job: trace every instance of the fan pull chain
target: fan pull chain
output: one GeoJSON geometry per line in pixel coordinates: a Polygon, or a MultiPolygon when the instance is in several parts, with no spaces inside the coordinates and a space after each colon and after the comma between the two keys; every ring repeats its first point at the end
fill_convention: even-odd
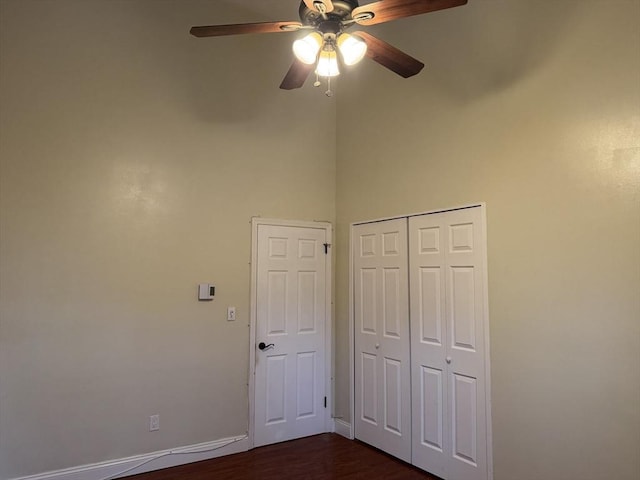
{"type": "MultiPolygon", "coordinates": [[[[331,89],[331,77],[326,77],[327,81],[327,90],[325,93],[326,96],[329,97],[333,96],[333,92],[331,89]]],[[[320,87],[321,85],[320,77],[318,73],[316,71],[316,79],[314,83],[313,84],[314,87],[320,87]]]]}
{"type": "Polygon", "coordinates": [[[325,94],[327,97],[331,97],[333,94],[333,92],[331,90],[331,77],[327,77],[328,87],[327,92],[326,90],[325,94]]]}

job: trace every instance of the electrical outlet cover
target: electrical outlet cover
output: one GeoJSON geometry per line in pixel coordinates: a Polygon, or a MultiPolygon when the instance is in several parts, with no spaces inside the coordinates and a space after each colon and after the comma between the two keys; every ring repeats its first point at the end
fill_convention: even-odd
{"type": "Polygon", "coordinates": [[[157,415],[151,415],[149,418],[149,431],[155,431],[159,430],[159,415],[155,414],[157,415]]]}

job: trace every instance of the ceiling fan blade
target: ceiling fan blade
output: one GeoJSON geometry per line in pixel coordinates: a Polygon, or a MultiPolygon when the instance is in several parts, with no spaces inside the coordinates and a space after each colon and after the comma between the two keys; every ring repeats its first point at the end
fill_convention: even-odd
{"type": "Polygon", "coordinates": [[[303,0],[305,4],[309,9],[317,11],[320,11],[318,7],[314,4],[324,4],[325,13],[327,13],[331,12],[334,8],[333,4],[331,0],[303,0]]]}
{"type": "Polygon", "coordinates": [[[365,32],[359,31],[352,34],[361,38],[366,42],[368,48],[366,55],[374,61],[405,78],[415,75],[421,71],[425,64],[387,43],[365,32]]]}
{"type": "Polygon", "coordinates": [[[310,65],[303,63],[296,58],[284,78],[280,86],[281,89],[289,90],[302,87],[314,67],[313,63],[310,65]]]}
{"type": "Polygon", "coordinates": [[[193,26],[190,30],[191,35],[198,37],[206,37],[258,33],[274,33],[292,31],[296,31],[302,27],[301,22],[261,22],[259,23],[233,24],[225,25],[199,26],[193,26]]]}
{"type": "Polygon", "coordinates": [[[466,4],[469,0],[382,0],[355,8],[352,12],[352,17],[358,24],[365,25],[372,25],[386,22],[401,18],[422,14],[444,9],[460,6],[466,4]],[[373,14],[373,18],[368,18],[367,13],[373,14]],[[358,20],[359,16],[362,19],[358,20]]]}

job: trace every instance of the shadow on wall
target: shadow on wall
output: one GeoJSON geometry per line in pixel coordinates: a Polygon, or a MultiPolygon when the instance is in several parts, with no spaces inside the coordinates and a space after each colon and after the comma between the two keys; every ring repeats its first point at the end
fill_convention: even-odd
{"type": "Polygon", "coordinates": [[[451,98],[468,102],[505,90],[533,74],[553,57],[564,36],[576,26],[581,2],[570,1],[552,2],[535,2],[515,0],[470,0],[468,4],[460,7],[393,22],[374,31],[384,39],[424,62],[426,68],[419,74],[421,82],[429,82],[451,98]],[[474,76],[468,76],[470,71],[474,72],[474,76]],[[447,43],[447,48],[442,47],[443,43],[447,43]]]}
{"type": "Polygon", "coordinates": [[[195,114],[204,122],[212,122],[233,123],[267,115],[258,113],[267,109],[273,97],[280,94],[289,93],[279,89],[280,83],[290,65],[287,61],[292,54],[290,37],[273,39],[269,34],[257,38],[254,34],[221,38],[203,39],[195,39],[194,51],[190,58],[191,62],[187,68],[191,75],[187,85],[191,106],[195,114]]]}
{"type": "Polygon", "coordinates": [[[457,49],[460,53],[459,61],[467,63],[476,74],[473,79],[467,76],[454,74],[456,66],[449,62],[448,68],[436,70],[433,76],[444,90],[451,90],[454,95],[467,101],[484,97],[507,89],[533,74],[551,60],[565,36],[576,24],[577,11],[580,7],[580,2],[567,1],[559,2],[535,2],[511,1],[489,2],[476,1],[468,3],[469,15],[460,15],[460,21],[453,32],[460,32],[454,36],[453,42],[459,44],[457,49]]]}
{"type": "Polygon", "coordinates": [[[189,34],[191,26],[287,20],[297,20],[297,2],[279,2],[268,15],[264,7],[255,10],[242,2],[215,1],[194,3],[186,12],[174,2],[131,2],[126,5],[135,10],[135,16],[146,20],[140,26],[146,30],[144,35],[154,48],[148,48],[148,54],[154,56],[158,72],[171,82],[173,90],[172,95],[182,97],[195,116],[205,123],[241,123],[252,118],[265,116],[261,112],[266,109],[275,95],[286,92],[279,90],[280,83],[292,61],[291,43],[296,37],[292,34],[256,34],[203,38],[196,38],[189,34]]]}

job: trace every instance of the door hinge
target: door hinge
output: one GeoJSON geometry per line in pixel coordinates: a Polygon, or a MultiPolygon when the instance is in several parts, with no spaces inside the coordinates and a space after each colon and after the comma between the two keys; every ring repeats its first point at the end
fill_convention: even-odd
{"type": "Polygon", "coordinates": [[[327,408],[327,398],[325,395],[324,400],[324,408],[327,408]]]}
{"type": "Polygon", "coordinates": [[[330,243],[324,243],[323,246],[324,244],[325,255],[328,254],[328,250],[331,245],[330,243]]]}

